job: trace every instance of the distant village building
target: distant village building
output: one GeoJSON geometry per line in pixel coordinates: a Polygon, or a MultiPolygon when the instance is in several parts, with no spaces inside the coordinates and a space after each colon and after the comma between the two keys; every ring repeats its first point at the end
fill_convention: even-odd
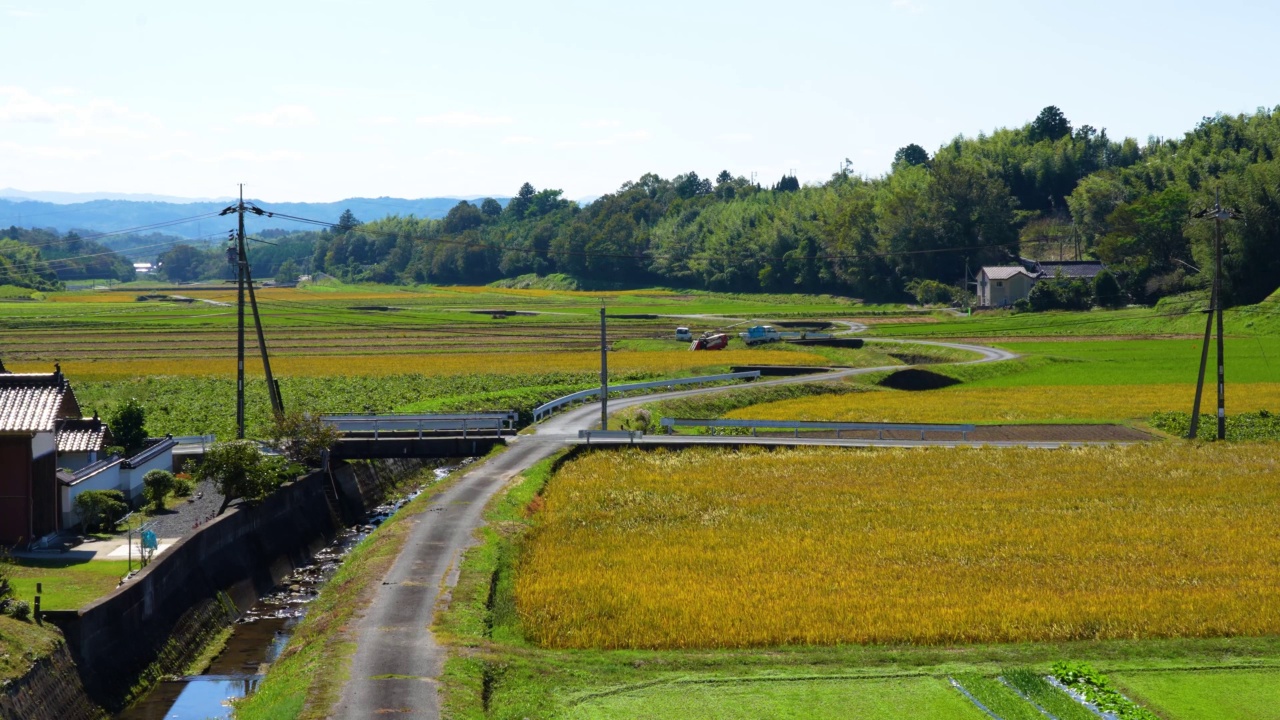
{"type": "Polygon", "coordinates": [[[137,262],[132,264],[134,269],[137,274],[145,274],[154,272],[156,268],[154,264],[149,262],[137,262]]]}
{"type": "Polygon", "coordinates": [[[1057,277],[1067,280],[1079,279],[1091,284],[1106,267],[1099,261],[1041,261],[1019,258],[1019,264],[1007,266],[985,266],[980,269],[976,282],[978,306],[995,308],[1012,306],[1016,302],[1027,297],[1036,282],[1057,277]]]}

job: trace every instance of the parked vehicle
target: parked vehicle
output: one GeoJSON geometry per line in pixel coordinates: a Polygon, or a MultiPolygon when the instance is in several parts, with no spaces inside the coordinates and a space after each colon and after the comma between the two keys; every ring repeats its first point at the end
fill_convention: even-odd
{"type": "Polygon", "coordinates": [[[759,325],[751,328],[745,332],[739,333],[739,336],[749,345],[777,342],[782,339],[781,333],[771,326],[767,325],[759,325]]]}
{"type": "Polygon", "coordinates": [[[693,340],[692,334],[688,327],[677,327],[675,333],[675,339],[679,341],[684,341],[688,342],[693,340]]]}
{"type": "Polygon", "coordinates": [[[721,350],[727,347],[730,337],[726,334],[720,332],[715,334],[705,334],[691,344],[690,350],[721,350]]]}

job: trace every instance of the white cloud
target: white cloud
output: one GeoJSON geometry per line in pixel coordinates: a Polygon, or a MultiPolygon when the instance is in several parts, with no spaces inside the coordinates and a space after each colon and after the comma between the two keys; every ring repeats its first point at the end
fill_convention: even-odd
{"type": "Polygon", "coordinates": [[[54,123],[70,114],[75,109],[71,105],[51,102],[35,95],[24,88],[13,86],[0,86],[0,122],[37,123],[54,123]]]}
{"type": "Polygon", "coordinates": [[[754,139],[752,134],[738,132],[740,133],[729,133],[720,135],[718,139],[722,142],[731,143],[742,143],[749,142],[754,139]]]}
{"type": "Polygon", "coordinates": [[[5,12],[8,16],[16,18],[33,18],[41,16],[34,11],[18,8],[6,8],[5,12]]]}
{"type": "Polygon", "coordinates": [[[390,126],[399,124],[401,120],[397,117],[383,115],[385,116],[375,116],[364,118],[363,122],[366,124],[376,126],[390,126]]]}
{"type": "Polygon", "coordinates": [[[598,119],[596,120],[588,120],[580,122],[580,127],[587,129],[607,129],[621,127],[621,121],[614,119],[598,119]]]}
{"type": "Polygon", "coordinates": [[[476,127],[506,125],[513,123],[513,119],[508,116],[497,116],[453,111],[435,115],[418,117],[417,122],[424,125],[452,127],[476,127]]]}
{"type": "Polygon", "coordinates": [[[313,124],[316,122],[316,116],[308,107],[300,105],[280,105],[267,112],[243,114],[236,118],[236,122],[243,125],[249,125],[265,127],[287,128],[313,124]]]}
{"type": "Polygon", "coordinates": [[[532,136],[524,135],[511,135],[503,138],[501,142],[507,145],[529,145],[539,143],[538,139],[532,136]]]}
{"type": "Polygon", "coordinates": [[[919,14],[924,11],[924,7],[915,0],[891,0],[891,7],[909,12],[913,14],[919,14]]]}

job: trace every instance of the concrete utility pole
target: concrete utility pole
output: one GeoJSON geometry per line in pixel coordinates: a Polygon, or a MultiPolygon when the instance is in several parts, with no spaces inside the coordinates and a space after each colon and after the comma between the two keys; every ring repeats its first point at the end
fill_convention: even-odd
{"type": "Polygon", "coordinates": [[[601,353],[601,369],[600,373],[601,391],[601,430],[608,430],[608,412],[607,408],[608,392],[607,352],[608,352],[606,321],[606,311],[603,298],[600,309],[601,353]]]}
{"type": "Polygon", "coordinates": [[[238,226],[233,238],[234,247],[229,252],[237,267],[237,284],[238,288],[237,319],[237,439],[245,439],[245,398],[244,394],[245,346],[245,292],[247,287],[273,413],[279,415],[283,413],[282,399],[272,374],[262,325],[256,301],[247,254],[244,216],[247,211],[261,216],[269,214],[254,205],[245,203],[243,197],[243,184],[241,184],[239,202],[223,210],[220,215],[234,213],[238,214],[238,226]]]}
{"type": "Polygon", "coordinates": [[[1216,343],[1217,357],[1217,440],[1225,440],[1225,387],[1222,289],[1222,220],[1239,219],[1243,216],[1236,210],[1224,209],[1220,203],[1219,191],[1215,191],[1215,205],[1192,216],[1198,219],[1212,218],[1215,222],[1214,246],[1215,266],[1207,318],[1196,390],[1188,435],[1188,439],[1195,439],[1198,434],[1200,408],[1211,333],[1216,319],[1217,333],[1216,343]]]}

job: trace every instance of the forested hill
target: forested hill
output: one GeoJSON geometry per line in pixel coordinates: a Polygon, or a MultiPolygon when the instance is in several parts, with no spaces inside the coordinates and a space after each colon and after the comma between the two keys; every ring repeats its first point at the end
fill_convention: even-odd
{"type": "MultiPolygon", "coordinates": [[[[127,200],[95,200],[86,202],[58,203],[0,198],[0,227],[43,228],[65,232],[73,230],[91,234],[153,225],[220,211],[228,205],[227,201],[177,203],[171,202],[142,202],[127,200]]],[[[259,203],[278,212],[302,217],[334,222],[346,208],[360,216],[372,218],[393,215],[413,215],[425,218],[441,218],[459,202],[459,198],[437,198],[405,199],[384,197],[380,198],[352,198],[332,203],[259,203]]],[[[165,228],[166,233],[193,239],[221,230],[225,224],[206,220],[173,225],[165,228]]],[[[297,230],[312,226],[278,218],[254,222],[255,228],[297,230]]]]}
{"type": "Polygon", "coordinates": [[[1097,258],[1106,262],[1122,285],[1122,301],[1151,302],[1168,295],[1203,287],[1206,277],[1193,270],[1211,263],[1212,225],[1190,215],[1212,203],[1215,190],[1248,218],[1228,228],[1226,297],[1233,303],[1256,302],[1280,286],[1280,110],[1207,118],[1181,138],[1117,141],[1090,125],[1075,126],[1054,106],[1023,126],[955,140],[931,153],[914,144],[900,149],[891,172],[873,179],[841,172],[819,185],[801,187],[793,176],[762,188],[726,171],[711,179],[690,173],[667,180],[650,173],[581,208],[554,190],[537,191],[527,183],[506,208],[459,203],[442,221],[389,218],[320,236],[306,268],[350,279],[386,282],[482,283],[529,273],[564,273],[596,282],[651,283],[716,290],[826,292],[873,298],[903,297],[903,290],[924,280],[959,286],[967,268],[1014,262],[1020,254],[1045,259],[1097,258]]]}

